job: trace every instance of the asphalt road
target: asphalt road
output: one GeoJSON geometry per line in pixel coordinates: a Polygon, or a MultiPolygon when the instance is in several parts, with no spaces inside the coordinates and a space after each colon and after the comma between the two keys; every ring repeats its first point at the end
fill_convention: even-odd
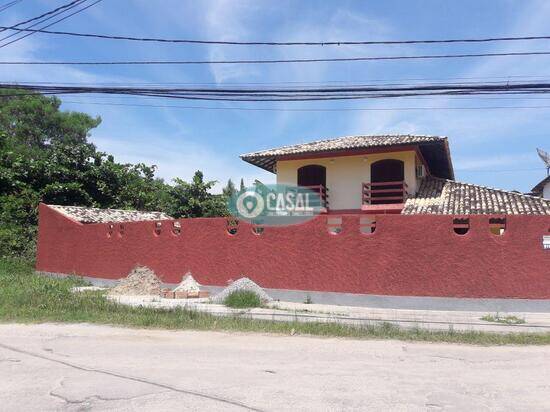
{"type": "Polygon", "coordinates": [[[469,410],[550,410],[550,347],[480,347],[461,345],[358,340],[207,332],[137,330],[87,325],[0,325],[0,411],[94,410],[131,411],[219,410],[469,410]]]}

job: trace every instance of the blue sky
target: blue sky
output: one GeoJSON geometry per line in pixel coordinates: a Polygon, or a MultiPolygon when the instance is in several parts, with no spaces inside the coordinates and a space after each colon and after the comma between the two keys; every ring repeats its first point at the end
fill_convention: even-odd
{"type": "MultiPolygon", "coordinates": [[[[198,168],[210,179],[225,183],[229,177],[237,181],[242,177],[248,183],[257,178],[269,184],[275,176],[240,161],[238,154],[282,145],[353,134],[414,133],[449,136],[457,180],[512,190],[527,191],[545,176],[545,171],[535,152],[536,146],[550,150],[550,109],[462,110],[442,110],[446,108],[476,106],[550,106],[550,98],[427,98],[349,102],[331,102],[258,103],[259,107],[287,108],[359,108],[384,110],[327,112],[272,112],[109,106],[104,103],[121,103],[221,107],[250,106],[255,104],[173,101],[127,97],[67,96],[63,108],[102,116],[103,122],[92,134],[91,140],[102,150],[113,153],[119,162],[142,162],[158,165],[158,175],[168,180],[177,177],[189,179],[198,168]],[[434,107],[438,110],[399,110],[406,107],[434,107]]],[[[60,30],[157,37],[234,40],[297,41],[450,38],[504,36],[549,35],[550,1],[339,1],[105,0],[86,11],[51,28],[60,30]]],[[[210,83],[215,84],[293,82],[343,82],[366,83],[381,80],[389,82],[416,79],[474,78],[478,81],[495,81],[507,76],[546,76],[550,63],[550,57],[481,58],[457,60],[331,63],[273,65],[228,65],[124,67],[0,67],[2,81],[105,83],[210,83]]],[[[36,34],[2,49],[0,60],[64,60],[218,59],[369,56],[383,55],[550,50],[545,41],[458,45],[429,45],[302,47],[289,48],[147,44],[72,38],[36,34]]],[[[0,15],[2,25],[9,25],[57,7],[67,1],[24,0],[0,15]]]]}

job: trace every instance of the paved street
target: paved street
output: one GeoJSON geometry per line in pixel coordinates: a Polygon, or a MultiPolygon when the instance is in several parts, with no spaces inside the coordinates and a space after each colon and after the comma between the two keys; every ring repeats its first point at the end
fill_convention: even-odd
{"type": "Polygon", "coordinates": [[[480,347],[460,345],[358,340],[204,332],[135,330],[100,326],[43,324],[39,325],[0,325],[0,411],[87,410],[147,411],[204,410],[409,410],[550,410],[550,347],[480,347]]]}

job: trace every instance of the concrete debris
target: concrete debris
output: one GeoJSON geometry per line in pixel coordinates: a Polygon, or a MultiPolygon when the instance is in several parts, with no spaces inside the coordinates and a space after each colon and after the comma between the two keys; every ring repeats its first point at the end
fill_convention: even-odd
{"type": "Polygon", "coordinates": [[[251,291],[255,293],[259,296],[262,303],[271,302],[273,299],[259,286],[254,282],[247,277],[243,277],[230,284],[230,285],[221,292],[212,298],[212,303],[223,303],[230,294],[235,291],[244,290],[251,291]]]}
{"type": "Polygon", "coordinates": [[[132,270],[128,276],[120,281],[119,284],[110,290],[109,294],[114,295],[124,295],[135,296],[139,295],[160,296],[161,292],[161,281],[152,270],[144,266],[137,266],[132,270]]]}
{"type": "Polygon", "coordinates": [[[191,272],[188,272],[182,279],[182,280],[178,286],[172,291],[177,292],[185,292],[198,293],[200,290],[200,286],[201,286],[193,277],[191,272]]]}

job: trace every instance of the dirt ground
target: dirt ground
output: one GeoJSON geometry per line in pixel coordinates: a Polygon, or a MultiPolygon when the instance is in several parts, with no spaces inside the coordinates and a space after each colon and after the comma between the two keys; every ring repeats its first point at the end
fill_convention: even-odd
{"type": "Polygon", "coordinates": [[[129,411],[220,410],[495,410],[550,410],[550,346],[531,347],[482,347],[448,344],[411,343],[395,341],[368,341],[345,339],[207,332],[140,330],[87,325],[20,325],[0,324],[0,409],[10,411],[95,410],[129,411]]]}

